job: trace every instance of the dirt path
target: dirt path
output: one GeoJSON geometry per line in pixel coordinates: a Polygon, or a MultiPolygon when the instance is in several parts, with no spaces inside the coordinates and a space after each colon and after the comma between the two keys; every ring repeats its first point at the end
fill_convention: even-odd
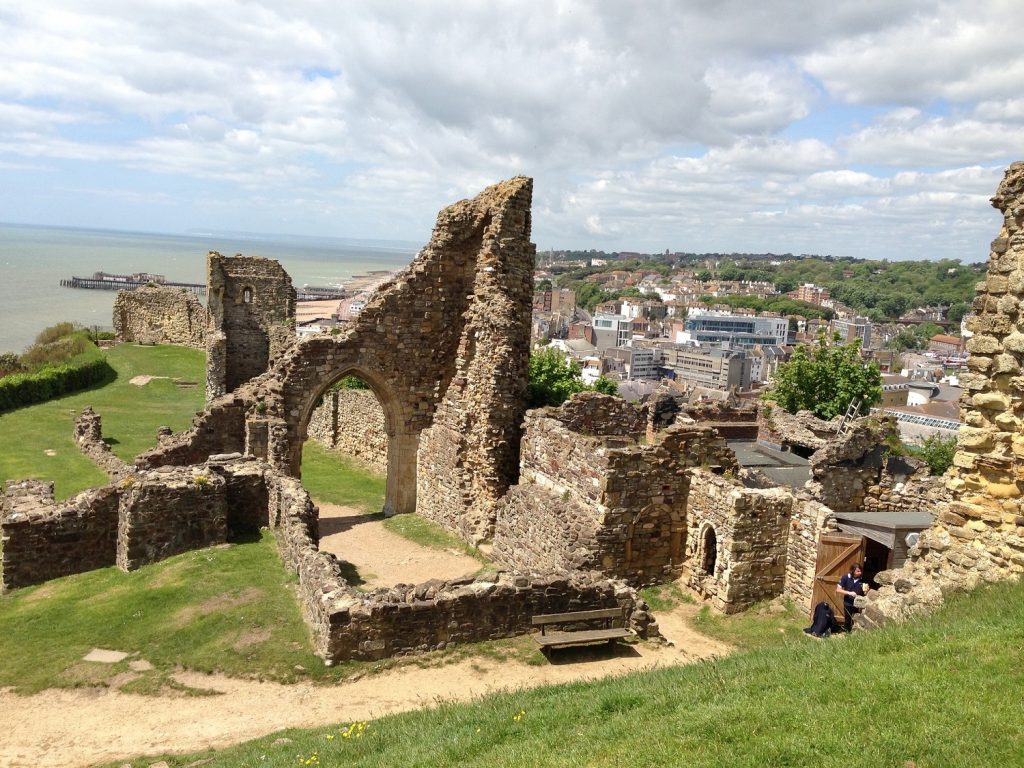
{"type": "Polygon", "coordinates": [[[370,517],[351,507],[317,502],[320,509],[321,550],[332,553],[352,563],[365,583],[364,587],[392,586],[399,583],[416,584],[435,578],[456,578],[478,571],[482,564],[472,557],[457,551],[426,548],[387,530],[379,517],[370,517]]]}
{"type": "Polygon", "coordinates": [[[558,652],[554,664],[538,667],[511,660],[473,659],[431,668],[406,666],[332,686],[264,683],[182,672],[175,677],[189,687],[220,691],[222,695],[205,697],[147,697],[103,689],[50,690],[23,697],[0,689],[0,766],[15,768],[40,765],[78,767],[145,754],[194,751],[226,746],[290,727],[315,727],[375,718],[386,714],[432,706],[440,700],[469,700],[491,692],[597,678],[653,667],[683,664],[729,652],[728,646],[698,634],[686,625],[685,618],[697,608],[682,605],[676,613],[660,615],[658,620],[674,647],[646,643],[623,649],[613,658],[583,649],[558,652]]]}

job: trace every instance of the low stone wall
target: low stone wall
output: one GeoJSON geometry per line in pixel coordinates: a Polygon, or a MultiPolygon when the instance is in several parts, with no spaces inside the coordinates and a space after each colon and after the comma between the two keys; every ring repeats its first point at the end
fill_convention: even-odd
{"type": "Polygon", "coordinates": [[[223,477],[200,467],[170,468],[138,473],[122,482],[118,518],[117,565],[126,572],[183,552],[226,542],[228,532],[225,482],[223,477]]]}
{"type": "Polygon", "coordinates": [[[790,518],[788,537],[784,594],[803,610],[810,610],[814,583],[818,544],[821,534],[838,532],[833,510],[804,494],[800,494],[794,501],[790,518]]]}
{"type": "Polygon", "coordinates": [[[182,432],[161,436],[156,447],[137,456],[134,463],[138,469],[147,469],[163,466],[184,466],[203,463],[209,456],[245,452],[247,439],[246,416],[250,403],[242,393],[233,393],[208,404],[206,410],[195,417],[190,428],[182,432]]]}
{"type": "Polygon", "coordinates": [[[338,559],[318,550],[313,523],[316,513],[308,494],[296,480],[275,474],[267,476],[272,518],[279,522],[278,543],[284,563],[298,574],[300,598],[312,629],[317,652],[330,664],[350,659],[377,659],[442,649],[454,644],[509,637],[532,632],[531,617],[538,614],[622,606],[627,624],[644,637],[658,634],[646,605],[631,588],[596,574],[546,575],[501,572],[444,581],[437,580],[418,585],[399,585],[362,594],[348,585],[342,577],[338,559]]]}
{"type": "Polygon", "coordinates": [[[325,394],[321,405],[314,410],[307,428],[308,437],[315,440],[323,445],[359,459],[377,472],[386,473],[388,469],[388,440],[384,412],[376,396],[371,390],[341,389],[325,394]]]}
{"type": "Polygon", "coordinates": [[[877,484],[868,487],[863,503],[864,512],[936,511],[941,503],[950,501],[950,496],[943,477],[930,475],[927,465],[919,459],[908,459],[900,457],[889,457],[882,475],[877,484]]]}
{"type": "Polygon", "coordinates": [[[148,344],[174,344],[205,350],[205,332],[208,319],[206,310],[191,291],[173,287],[147,286],[130,291],[119,291],[115,299],[113,309],[113,326],[116,339],[121,342],[138,342],[148,344]]]}
{"type": "Polygon", "coordinates": [[[2,586],[4,591],[35,584],[51,579],[114,565],[116,553],[118,504],[116,491],[111,487],[92,489],[58,504],[53,501],[52,484],[7,482],[1,524],[2,537],[2,586]]]}
{"type": "Polygon", "coordinates": [[[687,508],[686,554],[682,569],[684,581],[710,601],[713,607],[726,613],[740,612],[759,601],[770,599],[782,594],[785,582],[787,558],[787,539],[793,502],[793,495],[782,489],[749,489],[734,480],[697,469],[693,471],[687,508]]]}
{"type": "Polygon", "coordinates": [[[112,481],[117,481],[123,478],[133,471],[132,467],[114,454],[108,444],[103,441],[101,419],[100,415],[95,413],[91,407],[86,407],[75,420],[74,435],[75,443],[82,452],[102,469],[112,481]]]}

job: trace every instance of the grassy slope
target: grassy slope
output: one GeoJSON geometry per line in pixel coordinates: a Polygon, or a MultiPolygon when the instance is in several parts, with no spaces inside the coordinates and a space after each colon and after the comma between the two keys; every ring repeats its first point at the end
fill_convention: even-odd
{"type": "Polygon", "coordinates": [[[11,686],[27,693],[45,688],[99,683],[127,668],[127,661],[113,666],[78,663],[91,648],[100,647],[135,653],[154,664],[155,670],[127,688],[143,691],[157,687],[176,666],[207,672],[220,671],[233,676],[258,676],[286,682],[337,676],[311,653],[308,633],[291,586],[293,580],[282,567],[270,533],[258,541],[187,553],[129,574],[112,567],[60,579],[0,596],[0,686],[11,686]],[[295,665],[302,665],[306,671],[295,671],[295,665]]]}
{"type": "Polygon", "coordinates": [[[194,413],[202,407],[204,398],[204,357],[202,352],[174,346],[145,347],[132,345],[120,345],[107,351],[108,360],[117,373],[117,379],[112,383],[0,415],[0,481],[33,477],[54,480],[57,498],[63,498],[106,481],[106,476],[78,451],[72,440],[73,419],[89,404],[103,417],[104,437],[110,439],[114,453],[129,461],[138,453],[155,445],[157,426],[166,425],[176,430],[187,427],[194,413]],[[128,383],[131,378],[141,374],[171,377],[154,380],[141,388],[128,383]],[[173,384],[174,377],[197,383],[193,389],[184,389],[173,384]],[[46,450],[56,451],[55,456],[46,456],[46,450]]]}
{"type": "Polygon", "coordinates": [[[829,766],[876,768],[883,766],[1021,766],[1024,734],[1018,707],[1024,682],[1024,585],[1002,585],[953,599],[939,614],[910,626],[822,641],[807,639],[685,667],[659,670],[595,683],[565,685],[487,697],[481,701],[384,718],[369,724],[360,738],[341,736],[341,727],[282,732],[292,743],[273,746],[280,733],[221,752],[164,758],[177,767],[203,757],[213,757],[207,766],[291,766],[316,755],[321,765],[384,766],[829,766]]]}

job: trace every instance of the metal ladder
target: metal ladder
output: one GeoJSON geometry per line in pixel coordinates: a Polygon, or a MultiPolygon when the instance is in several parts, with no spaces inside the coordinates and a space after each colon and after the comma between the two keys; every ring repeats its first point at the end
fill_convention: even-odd
{"type": "Polygon", "coordinates": [[[859,416],[862,405],[862,398],[858,398],[849,404],[848,408],[840,423],[837,433],[839,435],[846,435],[852,428],[852,422],[859,416]]]}

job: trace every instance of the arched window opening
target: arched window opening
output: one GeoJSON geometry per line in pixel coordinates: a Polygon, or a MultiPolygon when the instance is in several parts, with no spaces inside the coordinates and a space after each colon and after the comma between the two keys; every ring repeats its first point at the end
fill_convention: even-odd
{"type": "Polygon", "coordinates": [[[705,530],[703,537],[702,546],[703,553],[702,560],[702,569],[704,573],[709,576],[714,576],[717,560],[717,539],[714,527],[708,526],[705,530]]]}
{"type": "Polygon", "coordinates": [[[243,290],[243,303],[251,304],[253,299],[253,289],[250,287],[245,287],[243,290]]]}

